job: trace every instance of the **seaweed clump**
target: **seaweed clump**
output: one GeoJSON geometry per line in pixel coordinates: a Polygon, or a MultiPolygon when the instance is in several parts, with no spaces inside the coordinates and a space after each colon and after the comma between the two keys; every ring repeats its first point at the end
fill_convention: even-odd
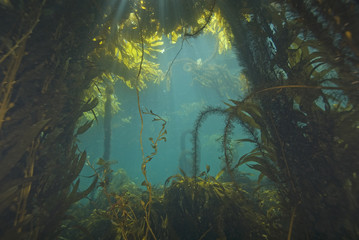
{"type": "Polygon", "coordinates": [[[266,222],[265,216],[257,209],[255,204],[250,202],[248,196],[250,195],[245,191],[237,188],[233,182],[223,182],[218,180],[223,172],[221,172],[215,177],[209,175],[209,166],[206,171],[201,173],[199,177],[189,177],[178,175],[169,178],[167,182],[172,181],[171,185],[165,189],[164,198],[164,204],[166,211],[166,215],[173,239],[262,239],[267,235],[266,222]]]}
{"type": "Polygon", "coordinates": [[[107,186],[101,184],[102,188],[88,203],[78,203],[71,208],[69,214],[74,217],[64,222],[61,239],[95,239],[99,237],[106,239],[160,239],[216,239],[220,238],[235,239],[265,239],[268,234],[269,219],[276,219],[272,217],[268,218],[265,214],[265,209],[273,208],[269,211],[276,210],[266,196],[269,192],[262,193],[258,192],[258,196],[263,196],[261,208],[256,202],[250,202],[250,193],[240,189],[232,183],[221,181],[222,171],[214,177],[209,175],[210,168],[208,166],[207,171],[203,172],[196,178],[184,176],[179,174],[168,178],[164,187],[153,187],[149,222],[154,235],[146,233],[146,214],[143,210],[145,202],[149,201],[148,193],[132,182],[127,176],[125,170],[120,170],[114,173],[112,180],[107,186]]]}

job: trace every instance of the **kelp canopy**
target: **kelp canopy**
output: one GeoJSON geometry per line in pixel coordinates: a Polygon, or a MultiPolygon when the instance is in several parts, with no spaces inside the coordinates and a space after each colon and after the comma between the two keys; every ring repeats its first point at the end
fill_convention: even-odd
{"type": "MultiPolygon", "coordinates": [[[[26,1],[0,1],[0,215],[0,238],[5,239],[98,239],[357,239],[359,235],[358,215],[359,183],[359,151],[356,145],[359,140],[359,80],[359,31],[355,28],[359,23],[359,7],[356,1],[210,0],[99,1],[95,0],[69,1],[30,0],[26,1]],[[81,210],[78,205],[67,212],[74,203],[88,195],[96,187],[97,177],[85,191],[79,191],[79,174],[87,158],[86,152],[80,152],[76,144],[76,137],[86,131],[97,118],[105,115],[106,101],[112,104],[111,110],[115,111],[118,105],[109,87],[117,81],[123,81],[128,87],[137,89],[137,94],[149,84],[162,81],[168,75],[161,71],[155,60],[162,44],[162,37],[167,36],[174,42],[197,36],[203,32],[211,31],[212,17],[221,22],[224,30],[221,34],[231,42],[244,69],[242,73],[249,85],[248,94],[242,99],[233,99],[223,108],[209,108],[199,114],[193,132],[193,176],[179,175],[170,177],[165,190],[153,188],[147,180],[143,183],[147,193],[132,185],[129,180],[117,182],[115,173],[112,182],[100,173],[96,172],[102,190],[97,200],[81,210]],[[199,171],[198,136],[201,125],[208,114],[226,115],[222,139],[224,169],[215,177],[209,176],[209,167],[203,172],[199,171]],[[252,151],[235,160],[231,148],[231,140],[235,138],[242,142],[251,142],[254,147],[252,151]],[[258,187],[245,180],[238,170],[243,163],[259,171],[258,187]],[[248,136],[234,136],[233,129],[238,123],[245,128],[248,136]],[[64,221],[70,214],[79,224],[64,221]],[[62,232],[61,224],[73,228],[62,232]],[[90,121],[79,120],[84,114],[90,121]]],[[[147,113],[164,122],[158,138],[153,141],[157,153],[157,142],[165,139],[165,121],[151,111],[147,113]]],[[[146,163],[153,158],[150,154],[141,167],[146,178],[146,163]]],[[[221,41],[222,50],[229,46],[227,41],[221,41]]]]}

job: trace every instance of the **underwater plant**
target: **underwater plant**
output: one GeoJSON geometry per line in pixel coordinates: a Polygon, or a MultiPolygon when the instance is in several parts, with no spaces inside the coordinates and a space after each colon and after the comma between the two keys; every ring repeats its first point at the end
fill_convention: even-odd
{"type": "Polygon", "coordinates": [[[164,204],[171,232],[169,236],[176,239],[264,239],[267,234],[264,217],[260,212],[255,210],[255,206],[248,199],[249,194],[244,190],[239,188],[232,182],[222,182],[219,180],[224,171],[219,172],[215,177],[209,175],[210,168],[207,166],[206,171],[204,171],[196,177],[189,177],[178,174],[167,179],[165,183],[164,204]],[[165,187],[170,183],[170,187],[165,187]]]}
{"type": "MultiPolygon", "coordinates": [[[[357,77],[355,64],[357,57],[354,35],[356,31],[350,26],[345,30],[343,19],[348,22],[354,21],[358,6],[353,2],[346,6],[341,0],[335,3],[319,1],[274,1],[270,3],[259,1],[239,1],[247,6],[239,12],[253,15],[250,20],[242,18],[236,9],[226,7],[224,2],[218,3],[233,31],[234,39],[233,45],[238,51],[238,55],[250,86],[250,93],[242,100],[233,102],[228,111],[237,111],[250,103],[255,106],[256,112],[237,113],[242,122],[241,125],[250,127],[256,131],[248,131],[250,139],[256,146],[252,152],[241,157],[237,164],[255,162],[249,166],[261,172],[259,180],[266,176],[276,184],[281,197],[282,212],[288,215],[287,229],[287,239],[310,239],[314,238],[345,239],[355,238],[357,226],[353,217],[358,208],[354,207],[353,196],[357,195],[356,182],[352,176],[358,169],[355,159],[359,152],[349,146],[357,140],[357,124],[347,118],[355,119],[357,114],[358,95],[355,81],[357,77]]],[[[227,1],[235,6],[240,3],[227,1]]]]}
{"type": "Polygon", "coordinates": [[[91,121],[78,127],[76,123],[83,112],[91,110],[97,104],[97,100],[89,99],[83,102],[81,98],[83,89],[86,85],[90,69],[79,70],[86,61],[86,54],[92,50],[86,39],[84,32],[89,32],[95,16],[89,16],[95,11],[94,7],[89,7],[86,12],[79,12],[77,7],[72,13],[64,11],[65,1],[60,3],[33,0],[25,3],[12,2],[8,7],[0,7],[1,22],[0,27],[1,36],[0,51],[0,116],[0,162],[3,167],[0,174],[1,192],[1,218],[0,237],[4,239],[50,239],[58,234],[57,228],[66,215],[68,208],[75,202],[83,198],[95,187],[96,179],[86,188],[80,191],[78,177],[88,155],[78,150],[74,135],[82,134],[91,125],[91,121]],[[86,24],[76,21],[82,18],[87,18],[86,24]],[[81,42],[86,46],[80,49],[77,44],[81,42]],[[77,31],[81,24],[82,31],[77,31]]]}

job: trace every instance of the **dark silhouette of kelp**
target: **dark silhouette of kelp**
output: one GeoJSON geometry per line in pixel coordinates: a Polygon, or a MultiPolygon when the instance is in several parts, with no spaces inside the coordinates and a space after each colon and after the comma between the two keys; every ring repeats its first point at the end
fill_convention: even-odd
{"type": "Polygon", "coordinates": [[[193,174],[193,177],[196,177],[199,173],[199,166],[200,162],[199,155],[199,130],[203,122],[208,116],[208,115],[215,114],[223,114],[224,110],[225,109],[208,107],[208,108],[202,111],[199,115],[195,122],[194,129],[192,133],[193,149],[193,166],[192,170],[193,174]]]}
{"type": "Polygon", "coordinates": [[[357,63],[358,31],[350,24],[358,21],[358,5],[351,1],[348,5],[342,1],[279,1],[269,6],[263,1],[224,1],[231,4],[225,6],[224,2],[219,3],[232,29],[235,39],[235,46],[251,87],[251,93],[241,101],[233,102],[232,111],[250,103],[255,105],[259,114],[238,116],[248,124],[252,121],[251,125],[259,135],[258,139],[250,137],[257,147],[249,154],[242,156],[238,164],[254,162],[251,167],[261,172],[260,179],[264,175],[275,182],[282,198],[282,211],[287,213],[287,239],[310,239],[314,238],[337,239],[347,239],[356,238],[358,226],[354,219],[358,212],[357,204],[358,188],[356,174],[359,168],[357,161],[358,151],[354,149],[353,143],[358,141],[358,127],[351,119],[357,119],[358,107],[357,63]],[[244,19],[235,7],[245,2],[247,6],[243,13],[253,13],[251,20],[244,19]]]}

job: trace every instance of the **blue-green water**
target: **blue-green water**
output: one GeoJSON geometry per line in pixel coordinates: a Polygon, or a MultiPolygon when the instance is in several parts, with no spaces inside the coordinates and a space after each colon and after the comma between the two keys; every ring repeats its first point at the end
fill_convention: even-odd
{"type": "MultiPolygon", "coordinates": [[[[157,59],[163,72],[169,74],[171,82],[163,81],[159,84],[148,84],[148,88],[140,92],[140,101],[142,110],[149,109],[163,118],[167,121],[167,141],[159,144],[158,153],[147,166],[147,172],[150,182],[154,184],[162,184],[169,176],[179,173],[179,161],[182,152],[181,145],[181,135],[185,135],[185,148],[188,160],[183,168],[189,169],[193,166],[191,162],[192,142],[192,135],[185,133],[193,130],[195,119],[202,110],[209,106],[224,107],[224,102],[228,102],[228,99],[237,99],[243,95],[241,91],[233,88],[232,79],[223,79],[228,82],[221,82],[221,89],[217,86],[203,86],[196,79],[194,71],[185,71],[185,64],[200,64],[205,63],[211,66],[220,66],[227,70],[233,77],[238,77],[241,69],[232,50],[221,54],[216,53],[215,39],[208,36],[202,36],[197,38],[185,40],[181,51],[171,66],[171,62],[181,47],[181,40],[174,45],[165,41],[165,50],[157,59]]],[[[123,83],[119,81],[115,87],[115,93],[121,104],[121,109],[112,119],[111,161],[115,161],[111,168],[115,171],[120,168],[125,169],[131,180],[140,184],[144,178],[141,172],[142,159],[140,145],[140,133],[141,123],[137,105],[137,99],[135,90],[129,88],[123,83]]],[[[221,136],[223,135],[224,117],[214,115],[209,117],[201,127],[200,132],[200,156],[201,160],[200,171],[205,170],[208,164],[211,169],[209,174],[215,176],[224,165],[220,159],[223,154],[221,147],[221,136]]],[[[103,122],[100,118],[98,124],[94,124],[92,128],[79,138],[79,145],[81,150],[86,150],[91,162],[96,162],[98,158],[102,157],[104,143],[103,122]]],[[[156,138],[161,128],[161,122],[152,122],[153,116],[144,115],[143,145],[146,156],[154,152],[148,139],[151,137],[156,138]]],[[[249,151],[252,147],[243,143],[234,145],[235,151],[234,156],[237,157],[249,151]]],[[[243,131],[238,124],[233,135],[233,140],[243,138],[243,131]]],[[[86,176],[93,174],[93,170],[85,166],[81,175],[86,176]]],[[[256,173],[244,165],[240,170],[244,172],[256,173]]],[[[88,184],[90,180],[85,178],[81,180],[84,185],[88,184]]]]}

